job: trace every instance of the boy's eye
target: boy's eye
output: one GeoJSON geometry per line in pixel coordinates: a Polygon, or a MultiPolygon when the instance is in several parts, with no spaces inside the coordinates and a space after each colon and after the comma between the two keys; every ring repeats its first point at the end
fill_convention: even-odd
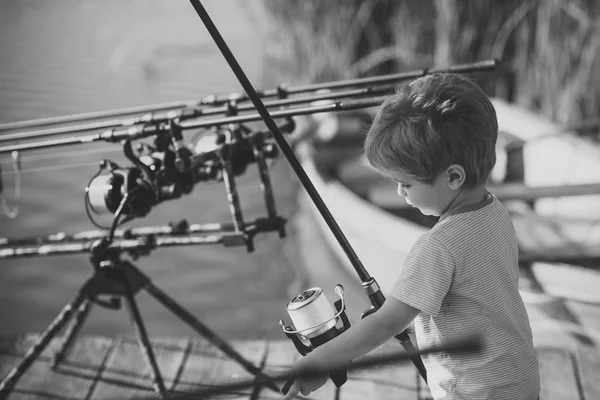
{"type": "Polygon", "coordinates": [[[409,184],[401,184],[403,183],[400,184],[403,189],[408,189],[412,186],[409,184]]]}

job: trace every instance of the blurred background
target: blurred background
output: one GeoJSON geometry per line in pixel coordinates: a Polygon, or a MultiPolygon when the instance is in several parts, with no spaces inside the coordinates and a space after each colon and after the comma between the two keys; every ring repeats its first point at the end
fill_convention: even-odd
{"type": "MultiPolygon", "coordinates": [[[[499,71],[474,77],[489,95],[502,98],[529,109],[593,141],[597,141],[600,91],[600,4],[594,0],[499,1],[299,0],[274,1],[206,0],[202,1],[255,88],[271,88],[280,83],[312,83],[445,66],[493,58],[503,61],[499,71]]],[[[187,0],[57,0],[4,0],[0,5],[0,123],[188,99],[198,99],[208,94],[241,93],[240,85],[187,0]]],[[[157,284],[217,332],[228,338],[283,338],[277,321],[283,317],[285,304],[300,288],[312,283],[301,261],[293,224],[285,241],[271,234],[257,236],[255,252],[216,246],[159,249],[135,262],[157,284]]],[[[0,237],[20,237],[93,229],[83,210],[84,188],[104,158],[123,161],[119,145],[95,144],[30,152],[22,156],[22,189],[19,202],[13,192],[15,181],[10,156],[0,155],[4,191],[2,195],[5,211],[19,205],[19,215],[13,219],[0,215],[0,237]]],[[[86,255],[0,260],[0,335],[40,331],[50,322],[92,272],[86,255]]],[[[185,218],[191,223],[228,222],[229,216],[223,185],[197,185],[192,195],[160,205],[135,226],[164,224],[185,218]]],[[[297,180],[282,157],[273,167],[273,181],[279,214],[291,220],[297,214],[297,180]]],[[[190,334],[187,328],[143,293],[137,299],[151,335],[175,336],[190,334]]],[[[111,335],[131,332],[126,313],[95,308],[83,332],[111,335]]],[[[255,171],[251,170],[238,180],[243,209],[247,219],[265,214],[255,171]]]]}
{"type": "Polygon", "coordinates": [[[268,54],[279,60],[284,77],[290,75],[308,81],[331,80],[432,67],[440,67],[492,58],[502,60],[502,68],[491,78],[484,74],[476,79],[490,95],[507,99],[563,125],[583,125],[584,121],[598,122],[598,111],[600,60],[598,56],[600,41],[600,3],[592,0],[543,1],[511,0],[499,2],[488,0],[474,2],[455,0],[432,0],[419,2],[386,0],[314,1],[291,0],[266,3],[279,32],[277,43],[268,48],[268,54]]]}

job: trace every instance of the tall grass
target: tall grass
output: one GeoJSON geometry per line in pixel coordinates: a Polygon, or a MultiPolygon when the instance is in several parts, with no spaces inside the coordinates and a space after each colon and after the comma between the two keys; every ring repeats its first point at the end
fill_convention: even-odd
{"type": "Polygon", "coordinates": [[[279,74],[272,74],[273,78],[307,82],[314,82],[355,77],[434,66],[442,66],[491,58],[501,59],[503,66],[494,85],[484,75],[476,78],[493,95],[504,97],[566,126],[578,125],[584,121],[597,120],[600,109],[600,2],[589,0],[483,0],[475,1],[441,0],[416,1],[406,0],[288,0],[265,2],[275,23],[270,54],[272,61],[279,66],[279,74]]]}

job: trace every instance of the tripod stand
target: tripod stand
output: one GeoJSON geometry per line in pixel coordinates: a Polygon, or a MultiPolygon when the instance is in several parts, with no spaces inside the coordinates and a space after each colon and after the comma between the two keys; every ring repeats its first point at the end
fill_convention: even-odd
{"type": "MultiPolygon", "coordinates": [[[[107,249],[100,240],[92,249],[91,261],[94,268],[93,275],[82,285],[74,299],[67,304],[31,347],[18,365],[14,367],[8,375],[0,384],[0,399],[6,399],[20,378],[44,350],[53,338],[70,322],[61,343],[60,347],[53,360],[53,367],[59,364],[68,352],[91,310],[93,303],[110,308],[119,309],[123,298],[137,339],[152,372],[154,391],[162,398],[166,398],[168,394],[161,374],[143,321],[135,297],[139,291],[144,290],[172,313],[255,376],[265,377],[260,370],[238,353],[226,342],[158,287],[132,263],[121,259],[121,249],[115,248],[107,249]],[[110,295],[111,301],[107,302],[97,297],[110,295]]],[[[266,386],[279,393],[279,389],[274,383],[266,386]]]]}

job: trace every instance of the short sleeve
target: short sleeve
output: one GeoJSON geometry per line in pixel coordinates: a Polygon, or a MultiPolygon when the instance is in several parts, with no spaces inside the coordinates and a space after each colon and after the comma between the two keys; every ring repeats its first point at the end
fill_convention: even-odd
{"type": "Polygon", "coordinates": [[[425,234],[419,238],[408,254],[401,271],[391,291],[390,296],[434,317],[438,314],[444,299],[450,288],[453,279],[455,268],[455,263],[451,254],[444,245],[429,234],[425,234]]]}

